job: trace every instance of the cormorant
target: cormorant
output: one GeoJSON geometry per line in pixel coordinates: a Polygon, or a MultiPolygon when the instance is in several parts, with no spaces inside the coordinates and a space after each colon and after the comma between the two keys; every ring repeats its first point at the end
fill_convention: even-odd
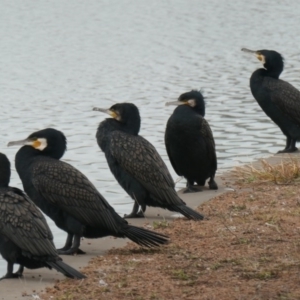
{"type": "Polygon", "coordinates": [[[9,278],[17,278],[22,276],[24,268],[35,269],[45,267],[51,269],[53,268],[62,273],[67,277],[80,279],[85,278],[85,276],[62,261],[55,248],[51,231],[43,215],[25,193],[19,189],[9,186],[10,176],[10,163],[8,159],[4,154],[0,153],[0,253],[7,262],[7,274],[0,279],[9,278]],[[19,270],[13,274],[13,266],[15,263],[20,265],[19,270]]]}
{"type": "Polygon", "coordinates": [[[168,241],[164,235],[141,228],[129,225],[126,220],[120,217],[88,179],[85,175],[69,164],[59,160],[63,155],[66,149],[66,136],[61,132],[52,128],[48,128],[43,130],[32,133],[28,138],[22,141],[10,142],[7,146],[18,145],[24,145],[16,154],[15,162],[17,171],[22,181],[25,191],[39,208],[54,221],[57,226],[68,233],[68,236],[64,247],[58,250],[59,253],[64,254],[84,253],[79,249],[81,237],[92,238],[97,238],[106,236],[127,237],[141,246],[152,247],[164,244],[168,241]]]}
{"type": "Polygon", "coordinates": [[[298,150],[296,147],[296,141],[300,140],[300,91],[287,82],[283,81],[279,77],[283,70],[284,66],[284,61],[282,56],[278,52],[271,50],[260,50],[254,51],[243,48],[242,51],[252,53],[261,61],[264,67],[253,72],[250,79],[250,86],[252,94],[265,113],[271,118],[273,122],[277,124],[286,137],[286,147],[277,153],[290,153],[298,150]]]}
{"type": "Polygon", "coordinates": [[[111,171],[119,183],[123,188],[135,202],[131,214],[124,216],[128,218],[139,217],[143,217],[147,205],[164,208],[169,210],[178,212],[190,219],[203,219],[203,216],[187,206],[183,200],[179,197],[174,188],[175,184],[164,162],[152,144],[142,137],[138,135],[141,121],[138,108],[133,103],[120,103],[114,105],[108,109],[94,108],[94,110],[107,113],[112,117],[105,120],[99,124],[96,136],[99,147],[104,152],[111,171]],[[138,211],[141,205],[141,212],[138,211]]]}
{"type": "Polygon", "coordinates": [[[204,118],[205,114],[205,101],[200,91],[193,90],[179,96],[178,101],[169,102],[165,105],[178,105],[169,119],[167,123],[165,134],[165,144],[170,161],[174,169],[179,176],[184,176],[187,180],[187,188],[184,192],[193,192],[202,191],[193,187],[195,181],[199,185],[204,186],[207,179],[210,178],[208,182],[210,189],[219,189],[214,179],[217,168],[217,161],[214,138],[210,127],[208,123],[204,118]]]}

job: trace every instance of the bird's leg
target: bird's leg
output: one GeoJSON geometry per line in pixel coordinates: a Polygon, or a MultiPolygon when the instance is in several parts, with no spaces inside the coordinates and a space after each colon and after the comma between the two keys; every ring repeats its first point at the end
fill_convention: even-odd
{"type": "Polygon", "coordinates": [[[17,272],[14,273],[14,275],[16,275],[18,277],[22,277],[23,276],[24,266],[22,265],[21,264],[17,272]]]}
{"type": "Polygon", "coordinates": [[[142,204],[138,213],[137,214],[139,217],[144,218],[145,217],[144,213],[145,215],[146,208],[146,204],[142,204]]]}
{"type": "Polygon", "coordinates": [[[63,247],[59,249],[57,249],[57,252],[60,254],[64,254],[62,253],[70,249],[72,245],[73,237],[74,235],[69,233],[68,234],[64,247],[63,247]]]}
{"type": "Polygon", "coordinates": [[[14,273],[13,272],[13,265],[15,264],[8,262],[7,267],[7,272],[5,276],[4,274],[4,276],[0,278],[0,280],[12,278],[18,278],[22,276],[22,273],[21,276],[18,272],[14,273]]]}
{"type": "Polygon", "coordinates": [[[209,182],[208,180],[209,189],[216,190],[218,189],[218,186],[214,179],[214,176],[211,176],[209,182]]]}
{"type": "Polygon", "coordinates": [[[298,150],[297,146],[296,148],[296,143],[297,141],[293,139],[292,138],[290,142],[289,149],[288,147],[289,152],[294,152],[298,150]]]}
{"type": "Polygon", "coordinates": [[[137,201],[138,200],[135,200],[132,212],[131,213],[127,215],[125,213],[124,218],[135,218],[144,217],[143,213],[142,216],[139,212],[138,214],[139,206],[139,205],[137,201]]]}
{"type": "Polygon", "coordinates": [[[80,242],[80,236],[78,235],[74,235],[74,238],[72,246],[68,249],[64,251],[61,250],[57,252],[60,254],[63,255],[85,254],[85,252],[80,249],[79,250],[80,242]]]}
{"type": "Polygon", "coordinates": [[[183,193],[193,193],[202,191],[202,189],[198,189],[193,186],[193,182],[188,180],[187,179],[187,183],[186,188],[183,193]]]}
{"type": "Polygon", "coordinates": [[[286,141],[286,145],[284,149],[277,152],[278,154],[281,153],[286,153],[286,151],[287,151],[289,147],[291,142],[291,138],[289,137],[287,137],[286,141]]]}
{"type": "Polygon", "coordinates": [[[289,137],[287,137],[286,144],[285,150],[284,148],[283,150],[276,152],[279,153],[291,153],[296,151],[299,149],[295,146],[296,144],[296,140],[293,139],[289,137]]]}

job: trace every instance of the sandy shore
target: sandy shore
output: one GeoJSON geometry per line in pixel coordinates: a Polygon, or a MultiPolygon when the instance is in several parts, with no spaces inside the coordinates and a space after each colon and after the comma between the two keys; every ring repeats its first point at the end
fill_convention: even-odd
{"type": "MultiPolygon", "coordinates": [[[[23,278],[19,279],[7,279],[0,282],[0,300],[21,299],[39,299],[37,295],[41,292],[45,290],[45,287],[53,285],[57,279],[64,279],[64,276],[54,270],[44,269],[31,270],[25,269],[23,278]]],[[[62,256],[63,260],[78,270],[87,265],[91,258],[101,255],[104,255],[107,250],[124,246],[128,241],[130,240],[110,237],[98,239],[84,239],[81,244],[81,249],[87,253],[85,255],[73,256],[62,256]]],[[[222,180],[219,176],[216,180],[220,188],[216,191],[207,190],[207,188],[202,192],[194,194],[183,194],[179,192],[181,197],[190,207],[194,208],[198,207],[201,203],[205,202],[226,191],[222,180]]],[[[143,226],[145,224],[151,227],[154,221],[160,221],[165,219],[170,221],[175,217],[173,213],[166,210],[155,208],[148,208],[147,210],[145,219],[131,219],[129,222],[134,225],[143,226]]]]}
{"type": "MultiPolygon", "coordinates": [[[[25,269],[23,278],[19,279],[12,279],[0,281],[0,300],[19,299],[39,299],[38,295],[48,286],[53,286],[56,281],[65,278],[60,273],[43,268],[44,269],[32,270],[25,269]]],[[[81,249],[87,252],[85,255],[75,256],[62,256],[64,261],[79,270],[87,265],[90,260],[95,256],[104,255],[108,249],[123,247],[130,240],[110,237],[97,239],[84,239],[81,244],[81,249]]],[[[230,187],[230,181],[225,174],[216,178],[219,188],[217,191],[212,191],[205,188],[202,192],[194,194],[183,194],[182,191],[179,191],[180,196],[190,207],[195,208],[207,201],[221,194],[231,190],[228,186],[230,187]]],[[[157,221],[167,220],[169,222],[177,216],[166,210],[154,208],[147,208],[146,219],[131,219],[130,223],[134,225],[143,226],[148,226],[150,230],[154,222],[157,221]]],[[[279,163],[282,159],[291,157],[289,155],[277,155],[266,159],[272,164],[279,163]]],[[[300,152],[292,155],[295,156],[299,156],[300,152]]],[[[252,165],[259,165],[257,162],[252,165]]]]}

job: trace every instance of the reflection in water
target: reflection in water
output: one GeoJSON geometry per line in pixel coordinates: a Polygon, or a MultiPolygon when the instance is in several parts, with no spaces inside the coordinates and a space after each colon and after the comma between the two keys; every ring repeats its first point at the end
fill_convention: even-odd
{"type": "MultiPolygon", "coordinates": [[[[25,138],[32,132],[47,127],[54,127],[64,132],[68,138],[69,149],[63,159],[85,173],[120,214],[129,213],[133,202],[118,185],[108,169],[104,155],[100,152],[95,139],[97,124],[105,118],[92,110],[93,106],[108,107],[117,102],[134,102],[140,109],[142,120],[141,134],[154,144],[166,162],[174,178],[177,178],[168,161],[164,145],[164,133],[166,121],[174,108],[164,106],[165,102],[176,99],[181,93],[194,89],[202,89],[207,103],[206,117],[214,132],[219,162],[219,173],[237,164],[249,162],[255,158],[274,153],[285,145],[285,139],[280,131],[263,113],[250,93],[249,84],[250,74],[261,65],[255,58],[251,59],[241,51],[241,47],[275,49],[286,57],[286,66],[282,77],[296,87],[300,87],[300,68],[298,44],[299,36],[293,34],[300,22],[297,13],[300,8],[300,1],[273,1],[270,7],[269,2],[260,0],[233,2],[213,0],[202,4],[195,0],[153,1],[114,0],[66,1],[55,0],[50,2],[25,1],[16,3],[7,1],[1,6],[0,17],[1,53],[0,57],[1,79],[1,137],[2,151],[13,161],[17,148],[6,148],[7,141],[25,138]]],[[[63,245],[65,234],[49,222],[54,233],[57,247],[63,245]]],[[[11,185],[21,187],[19,178],[13,169],[11,185]]],[[[0,274],[4,273],[5,264],[0,260],[0,274]]],[[[183,179],[176,187],[181,188],[185,184],[183,179]]]]}

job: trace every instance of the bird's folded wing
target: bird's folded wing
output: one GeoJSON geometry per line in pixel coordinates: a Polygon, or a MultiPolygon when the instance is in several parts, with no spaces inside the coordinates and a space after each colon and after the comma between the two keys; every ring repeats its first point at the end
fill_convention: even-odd
{"type": "Polygon", "coordinates": [[[287,82],[280,80],[267,80],[267,86],[270,91],[271,99],[272,102],[277,105],[280,110],[288,117],[294,122],[300,125],[300,91],[287,82]]]}
{"type": "Polygon", "coordinates": [[[43,215],[28,197],[19,190],[13,189],[0,195],[0,233],[16,244],[19,247],[26,252],[28,252],[33,256],[45,256],[43,255],[57,256],[53,242],[53,236],[43,215]]]}
{"type": "Polygon", "coordinates": [[[36,162],[33,169],[33,185],[42,197],[51,204],[60,208],[82,223],[94,227],[105,227],[109,226],[113,230],[116,225],[115,217],[116,213],[114,210],[105,199],[97,190],[91,182],[79,171],[70,165],[61,161],[53,160],[48,162],[44,161],[36,162]]]}
{"type": "Polygon", "coordinates": [[[177,166],[176,162],[173,158],[171,148],[170,138],[167,131],[169,129],[166,129],[165,138],[165,144],[167,153],[171,164],[176,173],[180,176],[182,176],[183,175],[179,168],[177,166]]]}
{"type": "Polygon", "coordinates": [[[214,168],[217,169],[217,162],[215,146],[215,142],[213,136],[213,134],[208,122],[202,117],[200,117],[201,127],[201,136],[204,138],[207,150],[207,151],[210,161],[214,162],[214,168]]]}
{"type": "Polygon", "coordinates": [[[128,173],[137,180],[151,193],[156,197],[157,201],[161,200],[166,201],[170,204],[180,204],[181,202],[174,189],[174,182],[165,164],[155,148],[147,140],[140,136],[134,136],[120,131],[116,131],[111,134],[110,141],[110,148],[111,154],[117,161],[120,166],[128,173]]]}

